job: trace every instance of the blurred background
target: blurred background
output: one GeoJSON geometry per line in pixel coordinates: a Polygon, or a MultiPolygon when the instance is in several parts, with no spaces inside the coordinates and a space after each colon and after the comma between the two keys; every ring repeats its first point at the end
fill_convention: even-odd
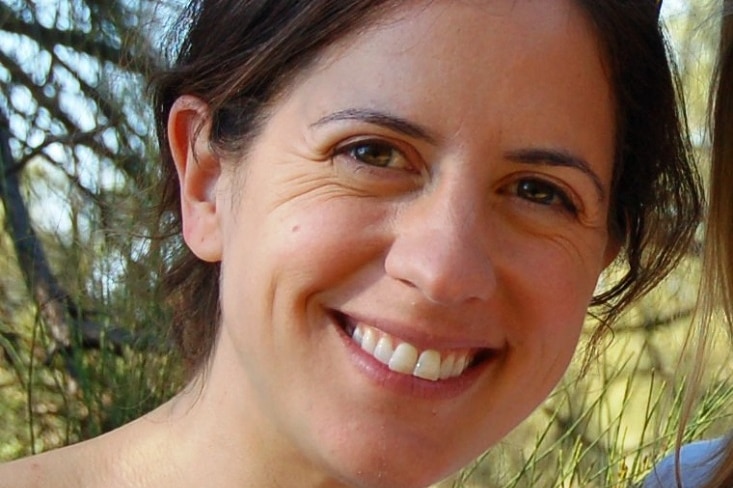
{"type": "MultiPolygon", "coordinates": [[[[155,407],[180,387],[183,374],[166,338],[168,318],[156,286],[168,250],[154,239],[154,199],[157,168],[152,119],[144,87],[149,74],[161,61],[161,36],[180,6],[173,0],[0,0],[0,307],[0,462],[39,452],[101,434],[155,407]]],[[[566,378],[547,402],[511,436],[455,478],[441,483],[439,487],[634,487],[656,460],[674,448],[679,418],[684,414],[684,386],[696,361],[692,320],[699,270],[700,242],[673,275],[625,316],[592,354],[582,345],[566,378]]],[[[707,124],[708,88],[721,34],[719,12],[725,0],[665,0],[662,13],[682,78],[691,133],[701,170],[705,174],[709,147],[707,124]]],[[[706,354],[704,378],[694,396],[683,440],[717,436],[733,426],[733,363],[728,333],[721,327],[706,354]]],[[[596,325],[589,319],[587,337],[596,325]]]]}

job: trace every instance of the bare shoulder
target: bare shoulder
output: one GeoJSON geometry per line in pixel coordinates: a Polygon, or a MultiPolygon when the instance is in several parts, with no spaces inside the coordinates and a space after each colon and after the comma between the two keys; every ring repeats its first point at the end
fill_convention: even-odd
{"type": "MultiPolygon", "coordinates": [[[[0,488],[114,488],[145,487],[165,488],[182,486],[178,468],[172,467],[171,445],[179,446],[176,452],[181,451],[182,443],[171,439],[169,417],[165,406],[161,406],[158,410],[101,436],[76,444],[0,465],[0,488]]],[[[193,463],[186,463],[194,468],[193,463]]]]}
{"type": "Polygon", "coordinates": [[[73,474],[78,470],[76,465],[79,461],[74,461],[76,449],[68,448],[60,449],[5,463],[0,465],[0,488],[40,488],[44,487],[55,488],[77,487],[81,486],[81,479],[73,474]]]}
{"type": "Polygon", "coordinates": [[[127,425],[117,430],[93,439],[0,465],[0,488],[104,488],[138,486],[130,480],[127,472],[120,473],[121,468],[130,465],[129,456],[127,425]]]}

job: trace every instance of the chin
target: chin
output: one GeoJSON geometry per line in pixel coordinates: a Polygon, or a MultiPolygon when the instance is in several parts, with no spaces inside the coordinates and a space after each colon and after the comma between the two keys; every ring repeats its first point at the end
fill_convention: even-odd
{"type": "MultiPolygon", "coordinates": [[[[476,456],[468,456],[464,459],[456,459],[455,454],[452,459],[437,459],[433,456],[421,454],[417,451],[413,451],[410,455],[404,455],[411,452],[402,449],[394,449],[387,454],[375,457],[373,451],[371,458],[367,452],[358,459],[343,459],[340,472],[335,478],[341,480],[333,485],[338,486],[358,488],[426,488],[450,476],[471,462],[476,456]]],[[[332,458],[331,461],[339,461],[332,458]]]]}

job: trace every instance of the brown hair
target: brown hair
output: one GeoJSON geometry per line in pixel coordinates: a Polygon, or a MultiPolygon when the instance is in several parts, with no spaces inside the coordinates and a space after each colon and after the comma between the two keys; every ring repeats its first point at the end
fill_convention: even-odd
{"type": "Polygon", "coordinates": [[[595,314],[602,321],[591,341],[596,341],[623,310],[661,281],[686,253],[698,224],[702,210],[702,191],[698,173],[692,161],[680,86],[659,19],[660,1],[579,0],[595,26],[606,53],[616,103],[617,133],[612,209],[610,227],[623,245],[618,261],[628,267],[622,277],[611,287],[593,298],[591,305],[601,309],[595,314]]]}
{"type": "MultiPolygon", "coordinates": [[[[592,299],[599,318],[609,325],[622,309],[658,282],[682,256],[699,220],[700,198],[697,174],[689,158],[688,147],[677,111],[676,83],[670,69],[664,38],[658,23],[658,6],[656,1],[596,0],[576,0],[593,22],[605,52],[611,82],[615,89],[617,128],[613,211],[609,226],[622,245],[621,261],[629,268],[614,286],[592,299]]],[[[209,103],[211,114],[211,142],[214,149],[243,152],[256,135],[268,104],[292,82],[294,76],[314,61],[325,46],[368,25],[381,14],[405,2],[376,0],[192,0],[175,28],[184,37],[175,40],[171,68],[154,78],[154,105],[162,162],[162,181],[161,221],[172,235],[180,232],[179,187],[168,146],[166,127],[169,110],[177,97],[190,93],[209,103]]],[[[213,346],[218,326],[218,264],[201,262],[180,241],[164,281],[174,305],[173,336],[188,364],[195,370],[204,364],[213,346]]]]}
{"type": "MultiPolygon", "coordinates": [[[[700,309],[703,321],[703,334],[710,327],[714,310],[721,306],[729,330],[733,331],[733,162],[733,26],[733,9],[724,12],[723,19],[727,18],[728,28],[722,31],[720,56],[715,79],[716,83],[712,108],[712,154],[710,174],[710,197],[703,262],[704,274],[700,294],[700,309]]],[[[733,486],[733,437],[729,437],[721,451],[712,454],[717,456],[716,464],[718,468],[704,487],[709,488],[728,488],[733,486]]],[[[704,335],[703,344],[707,341],[708,337],[704,335]]]]}

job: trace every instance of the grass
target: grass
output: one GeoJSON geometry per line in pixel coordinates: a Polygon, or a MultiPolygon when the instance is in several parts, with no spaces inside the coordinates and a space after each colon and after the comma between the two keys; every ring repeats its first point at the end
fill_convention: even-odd
{"type": "MultiPolygon", "coordinates": [[[[649,318],[665,316],[665,310],[688,308],[694,297],[687,288],[695,286],[679,277],[696,273],[695,269],[680,269],[654,295],[627,314],[586,371],[582,370],[582,350],[559,386],[544,404],[506,439],[454,477],[437,484],[435,488],[606,487],[634,487],[661,457],[673,450],[685,397],[684,383],[689,372],[679,365],[689,364],[693,356],[682,347],[690,329],[689,318],[656,321],[649,318]]],[[[105,320],[138,324],[131,330],[151,332],[161,346],[139,350],[133,347],[116,350],[103,340],[100,349],[79,350],[69,357],[48,353],[49,346],[38,318],[30,305],[14,309],[17,323],[0,322],[0,461],[7,460],[96,436],[126,422],[151,409],[174,393],[182,383],[177,360],[167,353],[162,331],[154,326],[167,321],[165,311],[151,302],[141,309],[136,296],[127,300],[110,303],[110,312],[105,320]]],[[[700,392],[683,436],[684,441],[719,435],[729,426],[733,393],[729,341],[712,341],[700,392]]]]}
{"type": "MultiPolygon", "coordinates": [[[[50,347],[36,309],[24,290],[7,235],[0,231],[0,462],[83,440],[115,428],[162,403],[181,386],[181,371],[174,357],[167,353],[163,329],[168,317],[148,285],[155,280],[148,259],[137,259],[138,254],[163,255],[130,238],[130,229],[137,220],[132,209],[141,198],[141,192],[134,191],[108,203],[119,218],[120,236],[96,221],[91,228],[104,227],[104,239],[95,239],[96,233],[71,236],[48,235],[51,260],[65,273],[66,288],[79,290],[78,302],[95,313],[93,319],[112,327],[121,327],[149,338],[144,349],[134,344],[116,351],[103,336],[99,349],[78,349],[69,356],[49,352],[50,347]],[[115,277],[122,267],[127,271],[118,284],[115,277]],[[86,244],[63,245],[65,239],[86,244]],[[103,247],[109,238],[115,247],[103,247]]],[[[582,354],[572,365],[568,374],[549,399],[509,437],[456,476],[435,486],[442,488],[591,487],[629,487],[639,483],[655,462],[674,448],[685,397],[686,366],[693,358],[683,347],[690,326],[689,319],[664,320],[692,307],[697,273],[694,260],[663,283],[659,290],[624,317],[587,372],[581,375],[582,354]]],[[[706,39],[718,31],[703,20],[713,11],[709,1],[690,1],[686,13],[668,20],[683,73],[692,127],[705,127],[708,74],[714,57],[714,40],[706,39]]],[[[712,344],[698,397],[683,436],[684,441],[719,435],[730,426],[733,385],[731,378],[730,344],[727,338],[712,344]]],[[[135,230],[141,235],[148,235],[144,228],[135,230]]]]}

